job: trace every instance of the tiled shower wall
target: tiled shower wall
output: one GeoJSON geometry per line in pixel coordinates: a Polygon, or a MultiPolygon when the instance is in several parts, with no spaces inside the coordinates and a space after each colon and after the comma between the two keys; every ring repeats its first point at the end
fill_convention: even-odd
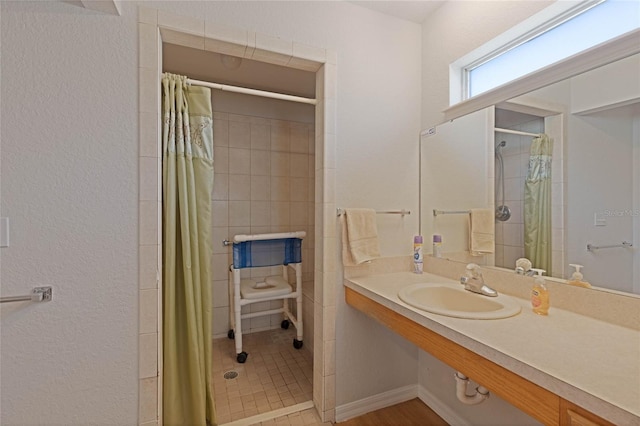
{"type": "MultiPolygon", "coordinates": [[[[314,291],[313,285],[314,257],[314,188],[315,160],[314,125],[310,124],[214,111],[214,155],[213,230],[213,328],[214,337],[226,336],[230,328],[229,317],[229,267],[232,262],[232,247],[223,245],[223,239],[231,240],[235,234],[252,234],[276,232],[307,231],[303,243],[303,314],[305,347],[312,350],[314,291]]],[[[247,333],[280,327],[282,315],[276,314],[243,320],[242,329],[247,333]]],[[[254,278],[281,274],[281,267],[242,269],[242,278],[254,278]]],[[[243,307],[243,311],[257,312],[279,307],[280,301],[256,303],[243,307]]],[[[296,275],[290,267],[289,272],[290,279],[296,275]]]]}

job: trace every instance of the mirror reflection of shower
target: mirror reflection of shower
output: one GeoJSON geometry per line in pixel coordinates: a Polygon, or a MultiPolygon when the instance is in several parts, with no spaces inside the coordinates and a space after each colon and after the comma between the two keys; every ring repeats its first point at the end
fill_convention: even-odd
{"type": "Polygon", "coordinates": [[[505,192],[504,163],[501,151],[501,148],[506,147],[506,141],[502,140],[495,148],[495,154],[498,165],[498,179],[496,182],[497,187],[496,190],[496,200],[500,195],[500,205],[497,206],[495,213],[496,220],[501,221],[507,221],[511,216],[511,212],[508,206],[505,205],[505,192]]]}

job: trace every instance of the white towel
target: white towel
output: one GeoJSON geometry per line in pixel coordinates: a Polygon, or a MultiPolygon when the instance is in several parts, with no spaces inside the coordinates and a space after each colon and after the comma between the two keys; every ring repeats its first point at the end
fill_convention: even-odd
{"type": "Polygon", "coordinates": [[[494,253],[495,245],[495,219],[493,211],[490,209],[471,209],[469,218],[470,222],[469,232],[470,246],[470,254],[474,256],[478,256],[486,254],[494,253]]]}
{"type": "Polygon", "coordinates": [[[376,222],[376,212],[371,209],[345,209],[342,219],[343,239],[342,237],[343,255],[343,262],[344,266],[353,266],[380,257],[380,253],[376,222]]]}

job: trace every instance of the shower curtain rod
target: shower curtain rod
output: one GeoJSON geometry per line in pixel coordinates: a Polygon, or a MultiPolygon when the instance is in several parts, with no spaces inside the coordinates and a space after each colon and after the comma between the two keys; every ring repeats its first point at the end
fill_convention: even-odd
{"type": "Polygon", "coordinates": [[[270,98],[296,102],[314,105],[318,104],[317,103],[316,99],[313,99],[278,93],[229,85],[209,82],[191,79],[187,78],[187,84],[207,87],[220,90],[270,98]]]}
{"type": "Polygon", "coordinates": [[[528,136],[536,137],[540,137],[542,135],[538,134],[532,133],[514,130],[506,129],[495,127],[494,126],[494,131],[497,132],[507,133],[512,134],[528,136]]]}

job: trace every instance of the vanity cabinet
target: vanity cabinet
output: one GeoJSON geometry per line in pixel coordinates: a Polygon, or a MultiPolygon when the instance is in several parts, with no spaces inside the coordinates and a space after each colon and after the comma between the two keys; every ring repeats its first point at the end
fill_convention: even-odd
{"type": "Polygon", "coordinates": [[[614,424],[609,422],[582,408],[566,400],[562,399],[561,402],[560,424],[568,426],[614,426],[614,424]]]}
{"type": "Polygon", "coordinates": [[[493,393],[534,418],[546,425],[589,426],[614,426],[613,424],[562,398],[558,395],[526,379],[418,323],[350,288],[345,286],[345,299],[347,304],[369,316],[451,367],[485,387],[493,393]]]}

